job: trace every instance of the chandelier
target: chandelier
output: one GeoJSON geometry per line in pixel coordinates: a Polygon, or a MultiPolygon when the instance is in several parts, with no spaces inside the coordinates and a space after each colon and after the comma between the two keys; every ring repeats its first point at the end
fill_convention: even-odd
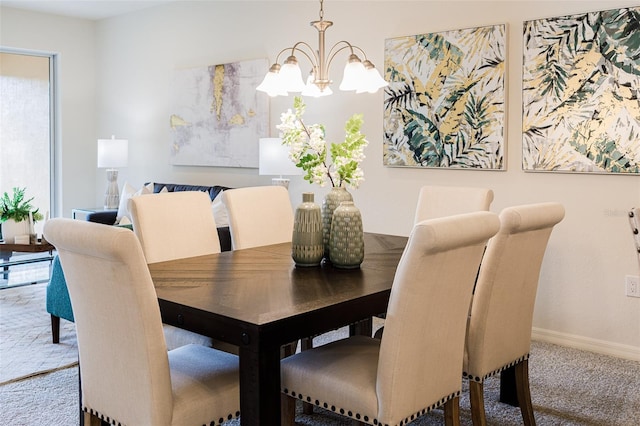
{"type": "Polygon", "coordinates": [[[266,92],[269,96],[286,96],[291,92],[301,92],[302,95],[316,97],[333,94],[330,86],[332,82],[329,78],[329,71],[332,61],[339,52],[348,49],[350,53],[345,67],[342,81],[339,88],[344,91],[354,91],[358,93],[375,93],[379,89],[388,85],[362,49],[343,40],[338,42],[326,53],[325,46],[325,32],[334,22],[324,20],[323,0],[320,0],[319,21],[313,21],[309,24],[318,30],[319,42],[318,50],[314,51],[312,47],[305,42],[297,42],[291,47],[286,48],[279,52],[275,62],[270,68],[261,84],[255,90],[266,92]],[[302,76],[296,53],[304,55],[311,64],[311,71],[305,83],[302,76]],[[290,51],[290,53],[281,66],[279,63],[281,55],[290,51]],[[364,61],[355,53],[357,52],[363,56],[364,61]]]}

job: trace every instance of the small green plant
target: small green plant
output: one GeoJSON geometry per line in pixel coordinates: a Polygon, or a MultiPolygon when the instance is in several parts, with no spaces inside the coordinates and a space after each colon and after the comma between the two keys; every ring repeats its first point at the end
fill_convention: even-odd
{"type": "Polygon", "coordinates": [[[43,219],[43,215],[40,213],[38,208],[34,208],[31,204],[32,198],[25,200],[25,194],[26,188],[13,187],[13,195],[11,198],[6,191],[0,199],[0,222],[4,222],[7,220],[12,219],[17,222],[20,222],[29,219],[29,213],[31,213],[34,222],[43,219]]]}

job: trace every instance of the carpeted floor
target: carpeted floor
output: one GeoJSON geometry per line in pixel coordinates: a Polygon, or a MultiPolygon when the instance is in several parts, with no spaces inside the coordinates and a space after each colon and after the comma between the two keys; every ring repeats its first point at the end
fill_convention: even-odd
{"type": "Polygon", "coordinates": [[[22,287],[9,288],[0,290],[0,385],[39,373],[57,370],[77,363],[78,358],[74,324],[61,319],[60,344],[52,344],[50,316],[46,311],[46,282],[22,287]]]}
{"type": "MultiPolygon", "coordinates": [[[[531,390],[537,424],[541,426],[571,425],[582,426],[640,426],[640,363],[624,360],[539,342],[533,342],[530,363],[531,390]]],[[[78,379],[76,366],[0,385],[0,425],[15,426],[49,425],[62,426],[78,425],[78,379]]],[[[485,395],[488,424],[495,426],[522,425],[519,409],[498,403],[499,383],[498,378],[491,378],[485,384],[485,395]]],[[[346,419],[321,410],[310,416],[299,414],[296,422],[301,425],[327,425],[334,426],[351,425],[346,419]]],[[[413,422],[412,426],[444,425],[442,411],[436,411],[413,422]]],[[[466,426],[471,424],[466,381],[463,385],[464,392],[461,401],[461,423],[466,426]]],[[[330,339],[346,335],[346,329],[342,329],[320,340],[330,339]]],[[[1,326],[3,340],[8,338],[2,320],[1,326]]],[[[0,293],[0,312],[5,310],[2,298],[3,289],[0,293]]],[[[228,426],[239,426],[239,420],[228,421],[228,426]]],[[[34,288],[36,294],[31,301],[37,305],[37,292],[34,288]]],[[[3,346],[0,355],[4,359],[6,353],[3,346]]],[[[28,310],[29,303],[22,308],[28,310]]],[[[37,310],[44,311],[44,305],[37,310]]]]}

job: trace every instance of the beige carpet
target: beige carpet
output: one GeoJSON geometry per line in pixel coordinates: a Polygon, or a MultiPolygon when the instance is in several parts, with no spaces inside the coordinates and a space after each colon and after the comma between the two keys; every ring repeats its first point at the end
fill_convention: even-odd
{"type": "Polygon", "coordinates": [[[77,363],[78,357],[75,330],[75,324],[61,319],[60,344],[52,344],[50,316],[46,311],[46,282],[22,287],[0,289],[0,385],[15,381],[31,376],[64,368],[77,363]]]}

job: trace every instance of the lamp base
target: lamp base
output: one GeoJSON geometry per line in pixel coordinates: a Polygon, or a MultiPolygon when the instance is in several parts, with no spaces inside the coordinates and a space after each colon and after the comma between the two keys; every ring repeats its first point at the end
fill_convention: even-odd
{"type": "Polygon", "coordinates": [[[117,181],[118,173],[118,169],[107,169],[106,174],[108,183],[107,188],[105,194],[104,204],[104,208],[110,210],[119,208],[119,191],[117,181]]]}
{"type": "Polygon", "coordinates": [[[289,185],[290,179],[282,178],[272,178],[272,185],[279,186],[284,186],[287,190],[289,185]]]}

